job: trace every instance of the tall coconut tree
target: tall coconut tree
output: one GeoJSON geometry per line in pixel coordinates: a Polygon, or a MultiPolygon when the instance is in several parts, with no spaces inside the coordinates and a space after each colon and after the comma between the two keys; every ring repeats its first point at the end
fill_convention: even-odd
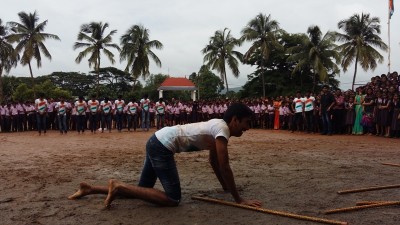
{"type": "Polygon", "coordinates": [[[4,99],[3,89],[2,78],[3,72],[9,73],[12,67],[16,67],[18,62],[19,56],[16,52],[12,44],[7,41],[6,38],[8,34],[8,27],[4,26],[1,19],[0,20],[0,101],[1,103],[4,99]]]}
{"type": "Polygon", "coordinates": [[[36,10],[33,14],[31,13],[22,12],[18,13],[20,23],[16,22],[7,22],[11,26],[14,33],[7,36],[7,40],[12,43],[17,43],[15,48],[16,52],[21,53],[21,57],[20,62],[23,65],[28,65],[30,73],[32,80],[34,95],[36,95],[33,72],[32,73],[31,61],[36,59],[37,67],[40,68],[42,64],[42,59],[41,52],[46,57],[51,60],[52,56],[44,44],[45,39],[49,39],[60,40],[60,38],[56,35],[42,32],[44,31],[48,21],[39,22],[39,18],[36,10]]]}
{"type": "Polygon", "coordinates": [[[121,43],[122,49],[120,55],[121,61],[127,60],[127,65],[124,71],[130,72],[134,80],[133,89],[135,86],[136,82],[141,75],[144,80],[150,74],[149,69],[150,62],[149,57],[155,62],[157,66],[161,67],[161,62],[157,55],[153,51],[152,49],[162,49],[163,45],[160,41],[156,40],[150,40],[149,30],[141,25],[134,25],[127,30],[125,34],[121,38],[121,43]]]}
{"type": "Polygon", "coordinates": [[[249,61],[256,54],[261,57],[258,61],[260,62],[261,72],[262,85],[263,89],[263,95],[265,98],[265,79],[264,77],[265,65],[269,58],[270,54],[273,49],[281,49],[282,47],[279,43],[277,39],[277,35],[280,30],[278,21],[272,19],[270,15],[266,16],[267,15],[259,13],[255,18],[250,20],[246,26],[242,31],[242,35],[241,39],[252,42],[251,46],[244,55],[244,62],[249,61]]]}
{"type": "Polygon", "coordinates": [[[112,43],[112,37],[118,30],[113,30],[106,35],[105,30],[109,27],[108,23],[96,22],[90,22],[92,23],[82,25],[79,33],[77,39],[78,41],[74,43],[73,49],[84,48],[84,50],[79,53],[76,59],[75,58],[76,63],[80,63],[82,59],[88,55],[90,55],[88,61],[90,68],[92,64],[97,75],[97,83],[96,88],[97,98],[99,95],[99,89],[100,71],[99,71],[101,60],[101,53],[103,53],[110,61],[113,65],[115,63],[114,54],[107,48],[112,48],[116,49],[120,52],[120,47],[116,44],[112,43]]]}
{"type": "Polygon", "coordinates": [[[201,50],[204,55],[204,63],[210,68],[219,72],[222,81],[226,86],[227,93],[229,91],[229,87],[227,79],[226,70],[226,63],[236,78],[238,77],[240,72],[238,68],[239,64],[243,59],[243,55],[239,52],[234,50],[234,48],[241,45],[241,40],[235,38],[231,35],[231,31],[226,28],[224,30],[220,30],[215,32],[214,36],[210,37],[209,43],[206,47],[201,50]]]}
{"type": "Polygon", "coordinates": [[[378,51],[376,48],[387,52],[388,47],[382,40],[379,35],[381,33],[380,26],[380,19],[377,17],[370,17],[370,15],[362,13],[363,14],[355,14],[348,19],[342,20],[338,23],[338,28],[344,31],[344,33],[335,32],[336,40],[344,43],[338,46],[338,48],[341,52],[343,56],[341,63],[342,68],[346,72],[349,66],[354,62],[355,66],[352,84],[353,91],[356,78],[358,63],[366,71],[370,69],[373,70],[377,67],[377,62],[382,63],[384,58],[378,51]]]}
{"type": "Polygon", "coordinates": [[[327,82],[329,77],[328,76],[328,72],[331,71],[338,74],[339,70],[337,64],[340,60],[340,53],[336,50],[335,38],[332,32],[327,32],[323,37],[321,31],[318,26],[310,26],[307,31],[308,36],[304,34],[300,43],[296,46],[292,47],[287,50],[290,55],[287,60],[297,62],[292,73],[300,72],[306,68],[311,68],[313,72],[313,91],[315,91],[316,82],[316,78],[318,75],[320,82],[327,82]]]}

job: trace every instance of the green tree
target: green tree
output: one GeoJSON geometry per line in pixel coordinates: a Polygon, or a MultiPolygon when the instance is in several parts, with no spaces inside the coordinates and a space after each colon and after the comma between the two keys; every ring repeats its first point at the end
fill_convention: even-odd
{"type": "MultiPolygon", "coordinates": [[[[263,89],[261,81],[261,77],[264,75],[266,95],[271,97],[285,95],[294,95],[296,90],[304,91],[312,89],[313,83],[313,75],[312,70],[309,66],[305,66],[302,70],[301,74],[293,74],[292,72],[296,65],[293,61],[288,60],[289,55],[286,50],[302,43],[302,35],[296,34],[292,34],[282,31],[277,36],[279,43],[284,48],[272,49],[269,59],[266,63],[264,68],[269,68],[263,70],[260,66],[259,56],[256,54],[260,54],[257,50],[248,63],[258,65],[257,69],[253,73],[248,75],[248,80],[239,93],[240,97],[259,97],[263,96],[263,89]]],[[[330,71],[328,74],[329,79],[327,83],[333,87],[338,87],[338,82],[335,78],[334,74],[330,71]]],[[[317,82],[317,86],[322,84],[318,78],[317,82]]]]}
{"type": "Polygon", "coordinates": [[[301,37],[301,42],[296,46],[288,48],[288,52],[292,55],[287,59],[290,61],[295,61],[296,65],[293,70],[292,74],[300,73],[305,69],[309,72],[309,68],[311,68],[313,73],[313,91],[315,91],[316,83],[317,85],[316,78],[318,74],[320,82],[328,82],[328,74],[330,71],[334,73],[339,73],[339,69],[336,63],[339,63],[340,59],[340,55],[336,48],[334,35],[330,32],[328,32],[323,36],[318,26],[310,26],[307,31],[308,36],[304,34],[301,37]]]}
{"type": "Polygon", "coordinates": [[[108,96],[116,98],[119,94],[126,95],[126,93],[130,92],[131,88],[131,83],[133,82],[133,78],[130,75],[130,74],[124,71],[118,69],[114,67],[108,67],[104,68],[100,68],[99,70],[101,83],[102,83],[101,88],[102,88],[101,93],[103,94],[107,93],[107,97],[108,96]]]}
{"type": "Polygon", "coordinates": [[[130,28],[127,31],[121,38],[121,42],[122,50],[120,54],[121,61],[127,60],[127,65],[125,71],[130,72],[133,78],[133,90],[140,75],[145,80],[150,73],[149,70],[149,66],[150,62],[149,57],[155,62],[157,66],[161,67],[161,62],[157,55],[152,51],[153,48],[160,49],[164,48],[161,42],[157,40],[150,40],[149,30],[141,25],[135,25],[130,28]]]}
{"type": "Polygon", "coordinates": [[[241,39],[253,42],[251,46],[248,50],[244,55],[244,60],[247,64],[251,58],[256,54],[259,58],[260,65],[262,73],[261,73],[263,92],[263,97],[265,97],[265,83],[264,72],[266,63],[269,59],[272,50],[282,48],[277,39],[277,35],[280,31],[278,21],[272,20],[270,15],[266,16],[267,15],[259,13],[254,19],[249,21],[247,25],[242,31],[242,35],[241,39]]]}
{"type": "Polygon", "coordinates": [[[8,42],[6,38],[8,32],[8,28],[2,24],[2,20],[0,18],[0,101],[1,103],[4,99],[3,86],[2,80],[3,70],[5,73],[9,73],[12,67],[16,67],[18,62],[19,57],[11,43],[8,42]]]}
{"type": "Polygon", "coordinates": [[[90,54],[89,61],[89,67],[93,66],[97,74],[97,84],[96,88],[97,98],[99,95],[100,75],[99,68],[100,70],[101,55],[101,51],[109,59],[112,64],[115,64],[114,55],[108,48],[112,48],[116,49],[120,51],[119,45],[112,43],[112,37],[118,30],[113,30],[109,33],[105,35],[105,30],[109,27],[108,23],[96,22],[90,22],[92,23],[82,25],[79,33],[77,39],[78,41],[74,43],[73,49],[75,50],[79,48],[86,48],[80,52],[75,60],[79,64],[83,58],[90,54]]]}
{"type": "Polygon", "coordinates": [[[198,98],[201,99],[213,99],[217,98],[224,87],[221,79],[211,71],[208,67],[203,65],[200,69],[198,73],[192,73],[189,77],[190,81],[191,79],[193,83],[195,83],[198,89],[198,98]]]}
{"type": "Polygon", "coordinates": [[[227,93],[229,89],[226,72],[226,63],[236,78],[239,76],[239,71],[238,67],[239,61],[242,61],[243,55],[239,52],[234,50],[234,48],[241,45],[241,41],[235,38],[231,35],[231,31],[226,28],[223,30],[219,30],[215,32],[214,36],[210,37],[209,43],[206,47],[201,50],[204,55],[204,61],[208,67],[213,70],[217,70],[223,83],[226,85],[227,93]]]}
{"type": "Polygon", "coordinates": [[[376,48],[387,51],[388,47],[382,40],[379,35],[381,33],[380,26],[380,19],[377,17],[370,17],[370,15],[362,13],[361,15],[355,14],[348,19],[342,20],[338,23],[338,28],[343,30],[344,33],[335,32],[336,40],[344,43],[337,47],[342,55],[341,65],[345,73],[349,67],[354,61],[355,67],[352,84],[353,91],[356,77],[358,63],[366,71],[370,69],[373,70],[377,67],[377,62],[382,63],[384,58],[378,51],[376,48]]]}
{"type": "Polygon", "coordinates": [[[144,94],[148,94],[148,96],[150,99],[157,100],[159,95],[157,90],[160,86],[169,76],[170,75],[160,74],[156,74],[154,75],[150,75],[146,81],[145,87],[142,90],[142,92],[140,97],[143,97],[144,94]]]}
{"type": "Polygon", "coordinates": [[[70,92],[72,96],[88,96],[90,95],[89,91],[95,87],[96,79],[96,75],[88,75],[84,73],[72,72],[53,72],[52,74],[36,78],[40,84],[46,81],[46,80],[50,80],[52,84],[56,87],[70,92]]]}
{"type": "Polygon", "coordinates": [[[47,80],[39,84],[34,88],[33,87],[29,87],[26,83],[20,83],[16,88],[12,96],[14,100],[23,101],[29,100],[33,101],[32,95],[34,89],[39,90],[45,94],[46,98],[48,98],[59,99],[61,96],[67,99],[71,99],[71,94],[68,90],[63,90],[55,86],[50,80],[47,80]]]}
{"type": "MultiPolygon", "coordinates": [[[[39,67],[40,69],[42,60],[41,51],[44,55],[44,56],[51,60],[51,55],[50,53],[44,44],[45,39],[49,39],[60,40],[60,38],[56,35],[43,32],[47,24],[47,19],[43,22],[39,23],[39,18],[35,10],[34,14],[30,13],[22,12],[18,13],[19,18],[22,23],[14,22],[8,22],[11,26],[14,33],[7,36],[7,40],[12,43],[17,42],[15,49],[18,53],[22,53],[20,63],[23,65],[28,65],[30,73],[32,80],[33,87],[35,86],[34,81],[34,77],[32,71],[31,63],[32,59],[36,60],[38,69],[39,67]]],[[[36,95],[36,92],[33,88],[34,96],[36,95]]]]}

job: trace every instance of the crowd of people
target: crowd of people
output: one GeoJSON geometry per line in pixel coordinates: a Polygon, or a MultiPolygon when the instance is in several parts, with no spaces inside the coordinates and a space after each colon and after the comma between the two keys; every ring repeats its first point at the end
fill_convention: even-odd
{"type": "Polygon", "coordinates": [[[38,131],[40,135],[48,130],[59,130],[61,134],[65,134],[69,131],[76,131],[82,133],[89,129],[92,133],[116,130],[120,132],[124,129],[135,131],[139,129],[146,131],[153,127],[159,129],[165,126],[169,126],[204,121],[214,118],[221,118],[231,102],[239,101],[247,105],[255,113],[251,122],[251,128],[288,130],[292,132],[320,133],[324,135],[341,134],[348,134],[361,135],[365,134],[389,137],[400,137],[399,96],[400,86],[399,88],[400,78],[396,71],[387,75],[375,76],[365,86],[360,86],[354,91],[330,90],[329,86],[324,85],[320,93],[313,93],[309,90],[305,93],[297,92],[295,96],[282,96],[236,100],[220,99],[216,100],[184,101],[172,99],[166,103],[162,98],[152,102],[147,95],[140,99],[123,100],[121,95],[115,101],[105,97],[100,101],[94,96],[87,100],[81,96],[75,101],[68,101],[62,98],[55,100],[51,99],[47,100],[42,92],[36,102],[14,102],[0,105],[0,132],[38,131]]]}

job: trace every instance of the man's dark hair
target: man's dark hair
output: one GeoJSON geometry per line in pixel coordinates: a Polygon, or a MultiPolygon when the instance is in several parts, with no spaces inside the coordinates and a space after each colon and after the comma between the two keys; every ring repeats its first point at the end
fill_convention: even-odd
{"type": "Polygon", "coordinates": [[[244,119],[242,118],[250,117],[254,114],[253,113],[249,107],[241,103],[232,103],[224,114],[224,118],[223,119],[226,123],[230,123],[233,117],[234,116],[235,116],[240,120],[244,119]]]}

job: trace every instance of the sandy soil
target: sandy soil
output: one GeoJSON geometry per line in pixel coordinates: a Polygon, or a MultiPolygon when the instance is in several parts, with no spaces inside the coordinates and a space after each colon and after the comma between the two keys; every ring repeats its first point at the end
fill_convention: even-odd
{"type": "MultiPolygon", "coordinates": [[[[239,224],[300,225],[317,223],[286,218],[232,207],[203,202],[191,199],[191,195],[205,195],[215,198],[232,201],[230,194],[219,193],[220,187],[209,165],[207,151],[177,154],[176,158],[181,179],[183,194],[182,204],[175,208],[164,208],[133,199],[116,199],[111,210],[102,210],[105,196],[99,195],[88,196],[78,200],[68,200],[67,196],[76,191],[80,180],[99,185],[106,185],[109,179],[116,178],[133,184],[137,183],[144,157],[144,145],[152,132],[131,132],[95,134],[86,133],[82,135],[72,132],[65,136],[53,131],[41,136],[35,132],[0,134],[0,171],[1,175],[0,190],[0,224],[171,224],[239,224]]],[[[262,200],[264,208],[348,222],[355,225],[386,225],[400,224],[400,208],[393,206],[338,214],[324,215],[324,210],[352,206],[358,201],[369,200],[398,200],[400,188],[343,195],[335,193],[339,190],[374,186],[399,184],[400,167],[385,166],[380,163],[387,162],[400,164],[399,151],[400,140],[366,136],[326,136],[297,133],[292,134],[287,131],[250,130],[240,138],[232,138],[229,143],[231,163],[242,197],[262,200]]]]}

